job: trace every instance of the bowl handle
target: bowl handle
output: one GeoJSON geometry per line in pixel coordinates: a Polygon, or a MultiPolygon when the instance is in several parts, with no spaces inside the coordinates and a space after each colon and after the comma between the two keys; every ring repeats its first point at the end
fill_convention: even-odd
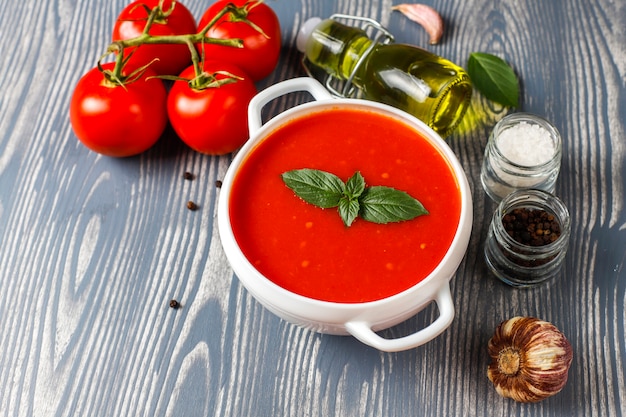
{"type": "Polygon", "coordinates": [[[250,137],[260,129],[263,124],[261,110],[271,101],[281,96],[291,93],[301,91],[305,91],[310,93],[316,101],[332,99],[333,97],[323,85],[313,78],[307,77],[300,77],[281,82],[267,88],[256,95],[251,101],[248,108],[248,122],[250,137]]]}
{"type": "Polygon", "coordinates": [[[453,320],[455,314],[453,301],[448,283],[439,290],[434,299],[439,310],[439,317],[428,326],[410,335],[395,339],[389,339],[381,337],[373,331],[369,323],[362,321],[347,322],[345,326],[348,332],[362,342],[381,351],[394,352],[406,350],[420,346],[433,339],[447,329],[453,320]]]}

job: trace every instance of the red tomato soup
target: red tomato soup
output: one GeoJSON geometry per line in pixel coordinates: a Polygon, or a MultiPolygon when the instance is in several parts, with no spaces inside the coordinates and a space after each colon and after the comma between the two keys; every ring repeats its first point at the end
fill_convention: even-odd
{"type": "Polygon", "coordinates": [[[230,198],[230,216],[235,239],[246,257],[264,276],[283,288],[306,297],[332,302],[357,303],[382,299],[406,290],[424,279],[441,261],[454,237],[460,219],[461,201],[459,186],[446,159],[428,140],[411,127],[388,117],[364,110],[339,108],[317,112],[290,122],[273,132],[256,146],[240,167],[235,177],[230,198]],[[382,185],[405,191],[422,203],[430,213],[408,221],[384,224],[376,224],[359,218],[349,227],[345,226],[336,209],[322,209],[302,201],[282,182],[281,173],[302,168],[317,169],[333,173],[345,181],[357,171],[361,172],[368,186],[382,185]]]}

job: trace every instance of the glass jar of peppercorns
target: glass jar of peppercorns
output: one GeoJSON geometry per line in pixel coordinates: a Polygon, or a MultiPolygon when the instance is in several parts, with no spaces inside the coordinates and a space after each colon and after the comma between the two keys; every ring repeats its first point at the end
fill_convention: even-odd
{"type": "Polygon", "coordinates": [[[501,201],[494,214],[490,226],[484,249],[486,263],[491,271],[501,280],[510,285],[517,287],[529,287],[553,278],[559,271],[567,250],[570,231],[570,218],[568,210],[560,199],[545,191],[533,189],[515,191],[501,201]]]}

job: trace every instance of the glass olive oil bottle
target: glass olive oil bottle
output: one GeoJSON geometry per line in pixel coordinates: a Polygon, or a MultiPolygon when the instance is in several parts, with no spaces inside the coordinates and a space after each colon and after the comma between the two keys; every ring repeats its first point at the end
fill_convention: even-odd
{"type": "MultiPolygon", "coordinates": [[[[394,38],[375,21],[343,15],[334,15],[330,19],[322,20],[315,18],[305,23],[300,33],[298,45],[305,55],[305,62],[322,70],[332,77],[357,88],[363,98],[381,102],[404,110],[422,120],[443,137],[447,136],[456,128],[469,106],[472,88],[469,76],[462,68],[426,50],[411,45],[391,43],[394,38]],[[379,39],[372,40],[364,29],[345,25],[337,21],[336,17],[370,21],[387,34],[385,42],[380,42],[379,39]]],[[[344,95],[352,95],[344,88],[344,95]]]]}

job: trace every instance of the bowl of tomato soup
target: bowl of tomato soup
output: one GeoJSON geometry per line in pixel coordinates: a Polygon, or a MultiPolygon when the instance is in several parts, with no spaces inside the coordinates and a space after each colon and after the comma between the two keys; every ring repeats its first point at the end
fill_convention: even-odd
{"type": "MultiPolygon", "coordinates": [[[[466,252],[472,227],[472,205],[470,189],[464,172],[453,152],[440,136],[422,122],[407,113],[383,104],[359,99],[339,99],[332,97],[322,85],[310,78],[296,78],[272,86],[258,94],[249,105],[250,139],[235,156],[223,180],[218,205],[218,227],[223,248],[234,272],[246,289],[269,310],[291,323],[322,333],[353,336],[365,343],[383,351],[400,351],[422,345],[443,332],[454,319],[454,307],[449,284],[466,252]],[[358,173],[367,187],[383,187],[401,191],[420,202],[427,213],[410,219],[378,222],[357,216],[348,226],[338,207],[324,208],[308,202],[286,185],[283,174],[300,170],[332,173],[353,191],[350,178],[358,173]],[[409,335],[396,338],[381,337],[378,332],[407,320],[434,302],[439,314],[433,322],[409,335]],[[263,123],[261,110],[275,98],[297,91],[308,91],[315,100],[291,108],[263,123]]],[[[396,210],[394,201],[385,201],[385,208],[396,210]]]]}

